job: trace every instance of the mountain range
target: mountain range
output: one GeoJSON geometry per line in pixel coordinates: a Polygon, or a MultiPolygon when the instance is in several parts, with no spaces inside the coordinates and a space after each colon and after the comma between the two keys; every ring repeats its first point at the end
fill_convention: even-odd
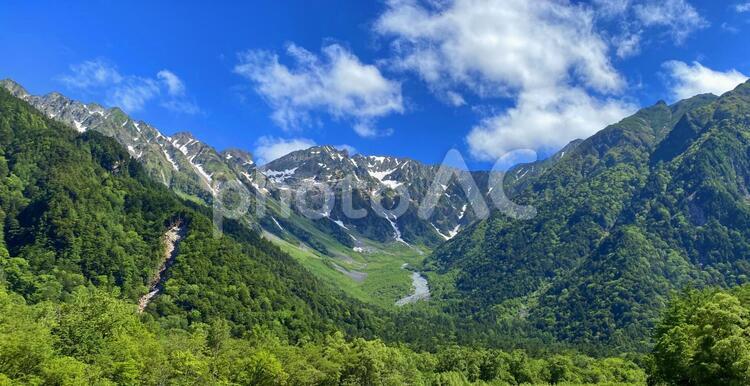
{"type": "MultiPolygon", "coordinates": [[[[514,202],[536,208],[533,219],[514,219],[499,209],[482,219],[470,205],[463,177],[476,181],[480,196],[491,203],[490,171],[471,172],[451,169],[455,177],[435,191],[433,181],[440,167],[404,158],[352,154],[331,146],[318,146],[294,152],[258,166],[249,152],[237,149],[218,151],[183,132],[168,136],[144,122],[134,120],[120,110],[75,101],[56,93],[34,97],[13,81],[5,80],[1,84],[17,97],[31,104],[48,117],[69,125],[82,133],[93,131],[115,139],[154,181],[158,181],[186,199],[209,205],[222,194],[223,184],[234,181],[250,192],[253,205],[263,205],[262,213],[250,211],[240,220],[293,254],[311,251],[331,259],[322,271],[307,259],[306,267],[324,279],[339,275],[332,283],[364,281],[365,287],[384,256],[397,254],[398,260],[426,273],[433,298],[422,307],[491,324],[500,331],[520,330],[553,336],[555,340],[584,345],[641,349],[649,344],[648,332],[673,291],[696,286],[732,286],[745,283],[750,270],[748,184],[750,180],[750,82],[721,96],[701,95],[669,105],[661,101],[583,140],[575,140],[548,159],[514,166],[503,175],[505,191],[514,202]],[[352,184],[351,206],[367,210],[359,219],[345,215],[344,184],[352,184]],[[385,208],[397,207],[405,191],[411,203],[400,217],[373,208],[375,199],[385,208]],[[419,204],[427,199],[437,202],[431,218],[419,216],[419,204]],[[326,207],[327,197],[319,185],[333,187],[333,205],[326,207]],[[291,199],[288,191],[307,191],[302,201],[291,199]],[[291,213],[284,215],[283,206],[291,200],[291,213]]],[[[371,294],[408,290],[408,281],[370,289],[371,294]]],[[[355,294],[360,290],[341,283],[343,289],[355,294]]]]}
{"type": "MultiPolygon", "coordinates": [[[[427,195],[438,166],[424,164],[411,159],[380,156],[351,155],[345,150],[339,150],[331,146],[320,146],[294,152],[261,166],[257,165],[249,152],[238,149],[219,151],[195,138],[189,132],[180,132],[169,136],[145,122],[133,119],[118,108],[105,108],[97,104],[75,101],[55,92],[42,96],[31,96],[22,86],[6,78],[0,84],[15,96],[28,102],[51,118],[72,126],[81,132],[92,130],[113,138],[123,145],[133,157],[141,162],[151,177],[181,194],[210,205],[225,183],[230,181],[242,184],[252,198],[261,196],[277,203],[265,206],[267,215],[257,216],[251,209],[247,219],[270,233],[283,234],[277,209],[282,189],[296,189],[308,182],[326,183],[336,191],[336,204],[324,218],[312,220],[312,225],[351,247],[353,238],[362,237],[382,242],[420,243],[432,247],[456,235],[459,230],[476,220],[476,215],[468,206],[467,194],[455,178],[443,188],[432,217],[422,220],[416,213],[418,205],[411,205],[406,213],[393,219],[386,215],[370,209],[373,194],[377,193],[385,208],[390,207],[399,187],[405,187],[413,203],[421,203],[427,195]],[[369,210],[363,218],[351,219],[342,214],[339,182],[346,176],[354,177],[354,202],[369,210]],[[354,237],[342,236],[342,233],[353,233],[354,237]],[[337,224],[341,229],[331,230],[337,224]]],[[[484,181],[483,194],[487,194],[486,173],[478,172],[471,176],[478,181],[484,181]]],[[[298,239],[309,239],[309,234],[290,226],[298,239]]],[[[459,174],[468,172],[456,170],[459,174]]]]}

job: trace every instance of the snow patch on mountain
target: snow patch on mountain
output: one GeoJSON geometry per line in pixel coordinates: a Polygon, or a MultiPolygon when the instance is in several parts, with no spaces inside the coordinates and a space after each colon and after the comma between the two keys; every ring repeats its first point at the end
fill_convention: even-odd
{"type": "Polygon", "coordinates": [[[384,182],[384,178],[396,171],[396,168],[384,171],[380,171],[374,172],[368,169],[367,171],[370,176],[376,179],[380,182],[382,183],[384,182]]]}
{"type": "Polygon", "coordinates": [[[284,229],[276,219],[275,217],[271,216],[272,221],[273,221],[278,228],[282,231],[284,231],[284,229]]]}
{"type": "Polygon", "coordinates": [[[163,153],[168,161],[169,161],[175,171],[179,171],[179,168],[175,161],[174,161],[166,150],[167,149],[162,149],[163,153]]]}
{"type": "Polygon", "coordinates": [[[468,205],[469,204],[464,204],[461,210],[461,212],[458,217],[459,220],[463,219],[464,215],[465,216],[468,205]]]}
{"type": "Polygon", "coordinates": [[[348,230],[349,230],[349,228],[345,226],[343,222],[340,220],[331,220],[342,228],[348,230]]]}
{"type": "Polygon", "coordinates": [[[382,180],[381,183],[389,188],[394,190],[400,186],[404,184],[402,183],[397,181],[391,180],[382,180]]]}
{"type": "Polygon", "coordinates": [[[203,168],[201,164],[192,163],[191,161],[191,163],[201,175],[202,176],[209,182],[212,182],[212,175],[207,173],[203,168]]]}
{"type": "Polygon", "coordinates": [[[87,129],[87,127],[82,124],[83,123],[79,121],[74,119],[73,121],[76,129],[77,129],[78,132],[82,133],[86,131],[87,129]]]}
{"type": "Polygon", "coordinates": [[[430,223],[430,224],[433,228],[440,236],[446,240],[450,240],[451,237],[442,233],[434,224],[430,223]]]}
{"type": "Polygon", "coordinates": [[[177,139],[172,142],[172,143],[174,147],[175,147],[186,156],[188,155],[188,149],[187,147],[197,142],[197,140],[193,139],[188,139],[188,140],[185,144],[181,145],[178,144],[179,140],[177,139]]]}
{"type": "Polygon", "coordinates": [[[457,235],[461,226],[459,223],[458,225],[456,225],[454,229],[449,232],[449,235],[450,239],[451,239],[457,235]]]}
{"type": "Polygon", "coordinates": [[[273,182],[277,184],[283,183],[288,179],[294,176],[298,168],[299,167],[294,167],[294,168],[283,170],[284,171],[267,170],[262,173],[267,177],[273,182]]]}
{"type": "Polygon", "coordinates": [[[402,239],[402,234],[395,221],[395,216],[392,217],[387,215],[385,217],[388,221],[393,229],[394,233],[394,238],[395,240],[404,244],[408,246],[410,246],[407,242],[402,239]]]}

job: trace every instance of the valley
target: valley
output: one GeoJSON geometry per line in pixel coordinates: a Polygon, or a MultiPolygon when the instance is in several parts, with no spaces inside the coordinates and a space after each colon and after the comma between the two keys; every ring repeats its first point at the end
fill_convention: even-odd
{"type": "MultiPolygon", "coordinates": [[[[4,91],[0,138],[6,141],[3,214],[9,230],[3,233],[3,287],[31,301],[31,311],[0,290],[0,296],[12,313],[28,313],[45,304],[58,304],[77,313],[100,312],[135,323],[154,323],[159,334],[200,333],[204,325],[230,332],[237,345],[250,335],[270,345],[259,329],[286,342],[284,350],[321,349],[340,344],[343,350],[357,350],[363,345],[409,344],[399,355],[435,355],[442,359],[475,354],[484,367],[494,360],[541,368],[508,376],[541,384],[554,378],[546,371],[559,360],[567,363],[570,379],[607,379],[626,384],[644,383],[645,371],[639,367],[652,346],[654,358],[665,355],[648,337],[667,305],[691,300],[669,300],[670,293],[702,280],[705,286],[719,281],[736,292],[715,295],[709,290],[691,295],[704,302],[740,301],[748,274],[744,244],[721,241],[725,231],[745,239],[747,153],[750,81],[721,96],[702,95],[670,105],[659,102],[585,140],[575,141],[548,159],[511,168],[505,178],[510,198],[539,212],[531,219],[507,217],[500,207],[487,218],[475,218],[457,181],[438,192],[436,218],[420,218],[412,206],[400,217],[377,212],[373,190],[385,192],[379,199],[392,209],[400,200],[394,189],[407,183],[413,197],[429,198],[429,178],[437,168],[406,159],[354,155],[324,145],[295,152],[257,168],[247,152],[218,153],[185,133],[170,138],[153,129],[155,143],[140,144],[144,153],[103,129],[118,119],[138,131],[151,126],[59,96],[31,97],[13,82],[3,82],[19,99],[4,91]],[[346,217],[345,190],[333,191],[334,204],[322,213],[323,195],[311,194],[289,206],[285,192],[323,181],[339,183],[346,172],[362,181],[351,197],[357,207],[371,207],[361,218],[346,217]],[[218,182],[238,175],[249,182],[240,185],[257,193],[246,197],[264,209],[235,215],[217,200],[229,190],[218,182]],[[155,178],[167,175],[145,157],[148,149],[168,162],[177,180],[155,178]],[[605,378],[596,378],[566,356],[596,366],[605,378]],[[356,340],[347,349],[340,333],[356,340]],[[542,358],[530,360],[517,345],[542,358]],[[75,308],[61,299],[78,296],[75,308]],[[27,100],[47,112],[45,116],[26,104],[27,100]],[[722,244],[725,248],[721,259],[712,251],[722,244]],[[116,285],[115,295],[97,291],[116,285]],[[297,346],[309,341],[326,343],[319,346],[297,346]],[[580,350],[601,359],[594,359],[568,350],[580,350]],[[68,177],[49,180],[63,169],[68,177]],[[90,311],[96,305],[107,305],[104,311],[90,311]],[[40,186],[40,192],[22,186],[40,186]],[[628,369],[617,375],[612,368],[628,369]]],[[[484,197],[491,194],[486,172],[465,172],[477,178],[484,197]]],[[[463,374],[466,379],[498,379],[499,373],[463,374]]],[[[314,360],[285,358],[286,367],[314,360]]],[[[658,329],[657,342],[676,337],[658,329]]],[[[676,319],[670,322],[688,324],[694,320],[676,319]]],[[[431,366],[429,378],[442,370],[431,366]]],[[[74,354],[90,365],[96,361],[74,354]]],[[[73,332],[87,329],[76,323],[73,332]]],[[[654,372],[665,379],[672,375],[654,372]]]]}
{"type": "MultiPolygon", "coordinates": [[[[52,118],[75,127],[79,132],[96,131],[113,138],[123,145],[134,159],[142,163],[152,178],[169,187],[182,197],[200,204],[209,205],[235,186],[226,183],[240,184],[248,204],[242,214],[236,214],[283,250],[296,258],[314,274],[357,298],[380,306],[391,307],[396,300],[410,292],[412,282],[409,274],[399,268],[405,263],[418,267],[434,247],[474,220],[474,213],[468,206],[466,195],[455,179],[450,182],[439,201],[435,216],[427,221],[419,219],[413,206],[395,221],[370,209],[370,192],[382,188],[384,202],[389,203],[396,187],[408,182],[410,198],[424,200],[436,167],[411,160],[388,157],[352,155],[329,146],[316,147],[290,154],[261,167],[256,166],[250,153],[240,149],[216,150],[184,132],[169,136],[147,123],[130,118],[117,108],[106,109],[96,104],[77,102],[57,93],[41,96],[32,96],[21,86],[11,80],[2,80],[0,84],[20,98],[29,102],[52,118]],[[309,219],[293,205],[291,217],[284,215],[283,189],[298,189],[309,181],[330,182],[334,187],[336,201],[328,216],[315,220],[309,219]],[[370,213],[362,219],[347,219],[343,212],[340,182],[346,174],[357,179],[353,199],[370,213]],[[256,214],[258,205],[262,207],[263,214],[256,214]]],[[[320,205],[313,199],[309,206],[320,205]]]]}
{"type": "Polygon", "coordinates": [[[4,1],[0,7],[0,320],[0,386],[748,386],[750,380],[750,0],[577,0],[173,1],[32,1],[4,1]]]}
{"type": "Polygon", "coordinates": [[[413,279],[410,271],[402,269],[403,265],[419,266],[430,251],[425,248],[415,249],[399,243],[384,244],[371,241],[362,244],[364,252],[359,252],[329,244],[330,257],[303,245],[295,245],[267,232],[265,237],[291,255],[311,272],[330,284],[363,301],[387,308],[393,307],[397,300],[411,292],[413,279]]]}

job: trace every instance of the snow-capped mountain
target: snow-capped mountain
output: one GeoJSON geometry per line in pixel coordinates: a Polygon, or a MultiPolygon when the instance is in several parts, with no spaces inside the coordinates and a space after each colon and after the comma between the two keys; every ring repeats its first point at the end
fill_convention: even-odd
{"type": "MultiPolygon", "coordinates": [[[[433,245],[453,237],[459,230],[472,222],[477,218],[468,201],[466,193],[456,177],[446,184],[439,186],[436,199],[437,205],[429,218],[419,217],[419,207],[424,204],[439,168],[406,158],[379,156],[350,155],[346,150],[339,150],[331,146],[319,146],[291,153],[261,167],[261,172],[267,177],[272,189],[291,189],[299,191],[306,186],[313,194],[318,193],[308,185],[323,184],[329,186],[335,195],[334,205],[327,216],[344,229],[353,230],[370,238],[383,241],[388,239],[406,243],[419,242],[433,245]],[[343,195],[346,186],[352,186],[352,209],[365,209],[367,214],[359,218],[345,215],[343,195]],[[388,214],[372,203],[375,199],[384,209],[396,209],[401,197],[408,198],[409,204],[404,213],[397,216],[388,214]]],[[[309,206],[322,207],[321,194],[317,194],[318,201],[309,206]]],[[[480,183],[478,188],[486,191],[486,184],[480,183]]],[[[455,173],[469,174],[469,172],[454,170],[455,173]]],[[[479,178],[481,182],[487,178],[479,178]]]]}
{"type": "Polygon", "coordinates": [[[151,177],[182,193],[195,196],[207,202],[211,201],[212,196],[215,192],[212,186],[213,176],[218,173],[227,178],[237,178],[224,163],[224,158],[211,147],[195,139],[188,133],[179,133],[172,136],[166,136],[157,129],[145,122],[133,119],[118,108],[106,108],[94,103],[85,104],[68,98],[56,92],[41,96],[33,96],[12,80],[3,80],[1,84],[16,96],[26,101],[49,117],[67,124],[82,132],[93,130],[114,138],[125,147],[132,156],[142,162],[151,177]]]}
{"type": "MultiPolygon", "coordinates": [[[[184,131],[168,136],[145,122],[133,119],[117,107],[107,108],[94,103],[82,103],[55,92],[41,96],[33,96],[12,80],[2,80],[0,85],[52,118],[67,124],[81,132],[92,130],[114,138],[125,147],[132,156],[140,161],[153,179],[183,194],[195,197],[210,204],[225,182],[238,182],[253,194],[260,195],[270,203],[261,219],[250,211],[248,219],[271,233],[288,232],[309,243],[312,236],[296,223],[307,222],[347,246],[362,237],[384,242],[419,243],[434,245],[451,238],[460,230],[475,220],[476,216],[468,202],[466,193],[455,178],[440,188],[432,216],[423,220],[418,214],[419,205],[426,199],[438,167],[421,163],[407,158],[355,155],[331,146],[320,146],[290,153],[259,168],[250,153],[240,149],[228,149],[220,152],[184,131]],[[344,214],[341,186],[347,177],[353,189],[352,208],[366,210],[365,216],[353,218],[344,214]],[[408,192],[409,207],[400,217],[373,208],[373,196],[386,209],[395,208],[403,191],[408,192]],[[331,187],[335,194],[335,203],[328,212],[322,204],[325,197],[310,186],[324,183],[331,187]],[[290,202],[296,216],[283,220],[277,212],[281,202],[290,202]],[[307,190],[303,200],[288,199],[289,192],[294,193],[307,190]]],[[[486,175],[476,172],[477,181],[486,181],[486,175]]],[[[486,190],[486,184],[479,183],[480,189],[486,190]]]]}

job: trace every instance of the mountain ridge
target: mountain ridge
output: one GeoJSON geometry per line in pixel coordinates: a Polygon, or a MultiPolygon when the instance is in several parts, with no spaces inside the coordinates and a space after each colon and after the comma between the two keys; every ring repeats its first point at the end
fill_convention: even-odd
{"type": "Polygon", "coordinates": [[[744,283],[750,258],[743,241],[732,244],[726,235],[747,240],[745,224],[750,209],[744,195],[750,165],[747,160],[750,143],[747,121],[750,114],[750,81],[721,96],[701,95],[669,105],[659,102],[585,139],[565,158],[528,182],[514,197],[515,201],[538,208],[538,217],[526,222],[508,219],[497,213],[439,247],[427,260],[426,267],[442,274],[456,273],[456,291],[442,294],[447,302],[467,301],[467,310],[488,309],[484,316],[553,332],[560,339],[587,344],[613,344],[634,347],[648,347],[647,331],[672,290],[678,290],[688,284],[729,286],[744,283]]]}
{"type": "MultiPolygon", "coordinates": [[[[311,163],[315,152],[336,156],[323,162],[336,161],[335,173],[340,177],[351,175],[358,179],[368,181],[370,194],[378,188],[386,190],[386,206],[393,203],[393,191],[409,181],[409,192],[414,199],[423,200],[428,189],[431,176],[437,169],[437,165],[429,165],[404,157],[350,155],[329,145],[316,146],[287,154],[262,166],[256,164],[250,152],[240,149],[227,149],[219,151],[195,138],[191,132],[181,131],[168,136],[145,122],[132,119],[116,107],[106,109],[95,103],[81,103],[56,92],[41,96],[33,96],[14,80],[4,79],[0,84],[18,97],[31,103],[50,117],[71,125],[80,131],[95,130],[112,137],[126,147],[131,155],[143,163],[152,177],[177,191],[210,204],[221,189],[221,185],[232,181],[241,183],[251,194],[277,198],[287,178],[280,172],[293,169],[302,173],[307,167],[307,173],[296,177],[297,180],[326,174],[325,166],[332,167],[321,162],[311,163]]],[[[463,227],[474,221],[473,211],[466,211],[466,197],[454,179],[444,193],[448,200],[440,199],[435,220],[420,220],[414,209],[408,212],[405,219],[391,221],[386,217],[373,212],[365,221],[353,221],[352,226],[359,229],[362,236],[383,242],[389,240],[399,242],[399,232],[410,243],[423,243],[432,247],[452,237],[463,227]]],[[[273,233],[278,231],[275,226],[267,226],[268,221],[250,216],[248,220],[273,233]]],[[[359,200],[367,208],[371,208],[371,198],[361,194],[359,200]]],[[[476,178],[486,184],[486,172],[472,172],[476,178]]],[[[315,223],[317,228],[329,233],[330,226],[315,223]]],[[[340,210],[336,222],[346,222],[340,210]]]]}

